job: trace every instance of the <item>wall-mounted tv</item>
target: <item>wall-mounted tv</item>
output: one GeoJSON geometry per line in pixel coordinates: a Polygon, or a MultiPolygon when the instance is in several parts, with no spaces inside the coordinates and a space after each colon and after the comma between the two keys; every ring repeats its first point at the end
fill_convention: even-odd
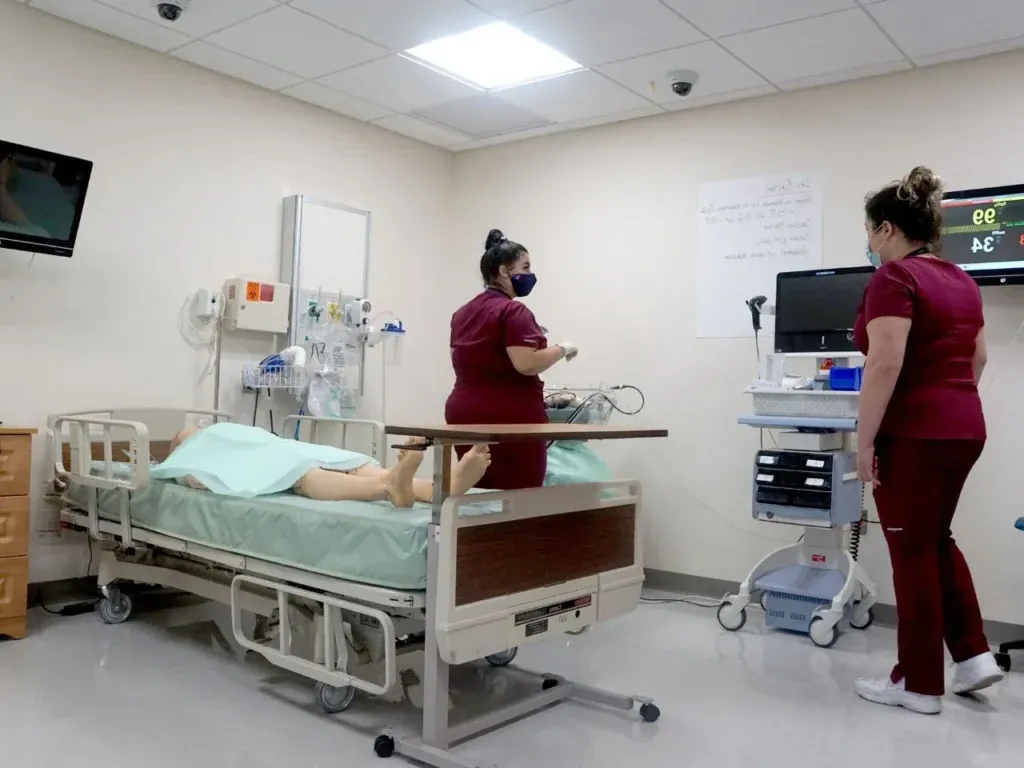
{"type": "Polygon", "coordinates": [[[941,237],[941,256],[959,265],[981,285],[1013,284],[1024,283],[1024,185],[947,192],[942,203],[944,222],[941,237]]]}
{"type": "Polygon", "coordinates": [[[92,162],[0,140],[0,248],[4,248],[69,257],[73,254],[92,169],[92,162]]]}

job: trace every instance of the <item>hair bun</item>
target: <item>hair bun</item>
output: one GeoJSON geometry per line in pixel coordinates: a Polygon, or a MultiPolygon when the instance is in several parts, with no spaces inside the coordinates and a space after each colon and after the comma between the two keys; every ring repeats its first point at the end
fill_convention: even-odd
{"type": "Polygon", "coordinates": [[[941,179],[929,168],[922,166],[917,166],[900,182],[898,189],[898,196],[913,204],[927,204],[931,202],[932,198],[941,194],[943,187],[941,179]]]}
{"type": "Polygon", "coordinates": [[[488,234],[485,243],[485,250],[489,250],[503,242],[507,239],[502,231],[498,229],[492,229],[488,234]]]}

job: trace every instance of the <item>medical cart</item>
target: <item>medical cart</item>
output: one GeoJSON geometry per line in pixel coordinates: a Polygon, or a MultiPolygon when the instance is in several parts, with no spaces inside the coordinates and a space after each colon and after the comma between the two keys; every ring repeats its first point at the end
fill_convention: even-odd
{"type": "MultiPolygon", "coordinates": [[[[830,649],[838,640],[843,625],[865,630],[873,623],[877,589],[856,560],[863,514],[863,487],[856,472],[856,452],[849,450],[849,435],[856,430],[858,391],[795,390],[760,382],[747,391],[754,396],[754,414],[741,417],[738,423],[762,429],[783,429],[781,447],[756,451],[752,469],[752,514],[755,520],[803,526],[801,540],[772,552],[754,567],[735,594],[725,597],[718,610],[718,621],[725,630],[738,631],[747,623],[746,609],[756,591],[760,593],[767,626],[808,634],[814,645],[830,649]],[[850,546],[844,546],[845,530],[850,529],[850,546]]],[[[838,364],[833,356],[819,353],[812,355],[787,355],[782,357],[815,357],[820,372],[838,364]]],[[[838,363],[842,368],[851,355],[844,355],[838,363]]],[[[780,362],[769,360],[769,380],[773,366],[780,362]]]]}

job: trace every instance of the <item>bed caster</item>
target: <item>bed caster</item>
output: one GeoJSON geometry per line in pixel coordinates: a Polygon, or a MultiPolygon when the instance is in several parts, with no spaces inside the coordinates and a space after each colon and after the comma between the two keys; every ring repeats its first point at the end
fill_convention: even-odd
{"type": "Polygon", "coordinates": [[[117,587],[109,587],[98,604],[98,610],[101,620],[108,625],[115,625],[124,623],[132,614],[133,606],[131,598],[123,593],[117,587]]]}
{"type": "Polygon", "coordinates": [[[395,752],[395,740],[391,736],[385,735],[380,735],[375,739],[374,746],[374,752],[377,757],[382,758],[389,758],[393,756],[395,752]]]}
{"type": "Polygon", "coordinates": [[[995,653],[994,656],[997,664],[1003,672],[1011,672],[1011,659],[1009,653],[995,653]]]}
{"type": "Polygon", "coordinates": [[[559,684],[559,680],[556,678],[545,678],[542,682],[542,691],[548,691],[555,687],[559,684]]]}
{"type": "Polygon", "coordinates": [[[824,649],[828,649],[834,646],[837,642],[839,638],[839,628],[835,625],[826,628],[825,621],[820,615],[811,620],[808,633],[812,642],[817,646],[824,649]]]}
{"type": "Polygon", "coordinates": [[[732,602],[726,601],[721,604],[717,613],[717,618],[720,625],[727,631],[736,632],[743,628],[747,619],[747,614],[745,608],[735,611],[732,602]]]}
{"type": "Polygon", "coordinates": [[[338,714],[348,709],[352,704],[355,694],[355,688],[351,686],[336,687],[320,682],[316,682],[316,694],[317,702],[322,711],[327,714],[338,714]]]}
{"type": "Polygon", "coordinates": [[[873,609],[869,608],[863,616],[859,616],[855,613],[853,617],[850,620],[850,626],[854,629],[862,631],[866,630],[872,626],[875,620],[873,609]]]}
{"type": "Polygon", "coordinates": [[[485,657],[486,661],[493,667],[506,667],[512,663],[516,657],[518,652],[518,648],[514,647],[509,650],[494,654],[485,657]]]}
{"type": "Polygon", "coordinates": [[[645,722],[652,723],[656,722],[660,717],[661,713],[659,708],[654,703],[647,703],[640,706],[639,713],[641,717],[645,722]]]}

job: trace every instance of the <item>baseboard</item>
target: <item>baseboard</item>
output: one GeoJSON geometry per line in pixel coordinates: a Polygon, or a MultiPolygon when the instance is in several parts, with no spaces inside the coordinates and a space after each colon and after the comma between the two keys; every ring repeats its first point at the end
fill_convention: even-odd
{"type": "MultiPolygon", "coordinates": [[[[739,583],[731,581],[646,568],[646,586],[651,589],[718,599],[738,591],[739,583]]],[[[28,595],[29,606],[64,604],[97,597],[98,591],[96,577],[92,576],[30,584],[28,595]]],[[[985,620],[986,637],[993,646],[1024,638],[1024,626],[1000,621],[985,620]]],[[[897,623],[896,607],[892,605],[879,603],[874,607],[876,625],[895,628],[897,623]]]]}
{"type": "MultiPolygon", "coordinates": [[[[735,594],[739,588],[739,583],[724,580],[646,568],[646,588],[670,592],[719,599],[729,594],[735,594]]],[[[1024,626],[1000,621],[985,620],[985,630],[988,641],[994,646],[1024,638],[1024,626]]],[[[875,624],[895,629],[897,622],[897,615],[895,606],[878,602],[874,607],[875,624]]]]}

